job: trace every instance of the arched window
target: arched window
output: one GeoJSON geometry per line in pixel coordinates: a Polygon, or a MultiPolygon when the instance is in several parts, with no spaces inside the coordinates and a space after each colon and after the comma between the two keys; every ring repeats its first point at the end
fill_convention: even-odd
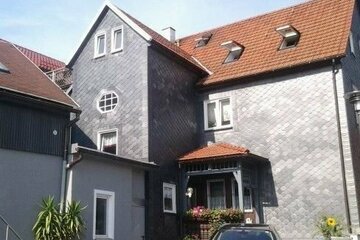
{"type": "Polygon", "coordinates": [[[109,92],[103,93],[100,97],[98,101],[98,108],[101,113],[106,113],[111,111],[114,110],[118,103],[118,96],[115,92],[111,91],[109,92]]]}

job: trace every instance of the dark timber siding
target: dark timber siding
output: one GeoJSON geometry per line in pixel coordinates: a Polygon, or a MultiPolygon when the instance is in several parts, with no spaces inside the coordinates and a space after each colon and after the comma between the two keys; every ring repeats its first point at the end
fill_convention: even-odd
{"type": "MultiPolygon", "coordinates": [[[[149,82],[149,159],[160,166],[159,170],[150,174],[150,185],[149,219],[151,219],[149,228],[151,240],[161,239],[163,240],[172,239],[177,239],[179,222],[179,214],[163,213],[162,192],[162,182],[178,183],[178,168],[176,159],[180,156],[192,150],[198,146],[197,142],[196,95],[194,86],[198,77],[194,74],[179,64],[174,60],[167,57],[153,49],[149,48],[148,60],[149,82]]],[[[183,196],[179,192],[179,185],[177,184],[178,199],[183,196]]]]}
{"type": "Polygon", "coordinates": [[[46,111],[8,102],[0,101],[0,148],[10,149],[38,153],[61,156],[63,152],[64,140],[64,129],[68,119],[68,115],[64,114],[46,111]],[[57,135],[53,135],[54,129],[57,133],[57,135]]]}

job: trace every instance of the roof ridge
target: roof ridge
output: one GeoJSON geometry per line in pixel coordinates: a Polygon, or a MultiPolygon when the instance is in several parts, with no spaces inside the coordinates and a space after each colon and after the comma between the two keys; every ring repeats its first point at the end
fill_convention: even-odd
{"type": "Polygon", "coordinates": [[[331,0],[304,0],[307,1],[299,4],[296,4],[291,6],[285,7],[267,12],[254,16],[247,18],[239,20],[229,23],[216,27],[207,29],[207,30],[197,32],[178,39],[176,40],[179,41],[184,40],[192,37],[199,34],[204,33],[210,32],[223,28],[236,24],[254,20],[255,19],[256,19],[282,11],[284,11],[292,8],[305,6],[308,5],[313,4],[317,2],[326,1],[333,1],[331,0]]]}
{"type": "MultiPolygon", "coordinates": [[[[12,43],[16,48],[22,48],[29,51],[33,52],[42,56],[56,61],[62,63],[65,67],[65,63],[62,61],[57,59],[44,54],[39,52],[26,47],[24,47],[14,43],[12,43]]],[[[20,49],[18,50],[22,51],[20,49]]]]}
{"type": "Polygon", "coordinates": [[[242,150],[246,152],[250,152],[249,149],[244,147],[235,145],[228,143],[222,142],[218,142],[220,143],[216,143],[217,145],[228,149],[237,150],[241,151],[242,150]]]}

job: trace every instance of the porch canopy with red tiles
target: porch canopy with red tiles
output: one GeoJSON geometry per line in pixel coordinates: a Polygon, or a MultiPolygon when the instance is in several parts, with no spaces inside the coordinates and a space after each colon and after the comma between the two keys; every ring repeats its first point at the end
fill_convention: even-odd
{"type": "MultiPolygon", "coordinates": [[[[239,204],[241,210],[243,207],[243,200],[241,196],[243,195],[242,178],[242,166],[244,162],[255,164],[269,162],[266,158],[253,154],[247,148],[226,143],[215,143],[200,148],[190,152],[182,156],[178,160],[182,175],[181,191],[185,194],[190,176],[196,176],[213,174],[232,173],[237,181],[239,196],[239,204]]],[[[184,204],[182,209],[186,210],[186,206],[184,204]]]]}

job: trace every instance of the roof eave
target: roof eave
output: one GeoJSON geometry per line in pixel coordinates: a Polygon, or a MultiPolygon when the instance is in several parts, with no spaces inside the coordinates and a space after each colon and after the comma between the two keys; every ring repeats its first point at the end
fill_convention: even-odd
{"type": "Polygon", "coordinates": [[[241,80],[255,78],[263,78],[267,76],[265,75],[272,74],[288,74],[283,72],[285,72],[289,70],[294,69],[306,67],[312,67],[320,65],[331,65],[332,63],[331,61],[334,59],[338,61],[344,57],[346,56],[346,52],[340,54],[323,58],[323,59],[316,60],[293,65],[281,68],[274,69],[261,72],[253,74],[244,75],[242,76],[223,79],[208,83],[206,83],[206,79],[204,79],[197,83],[196,85],[199,90],[206,90],[219,87],[231,85],[235,84],[239,84],[240,79],[241,80]]]}

